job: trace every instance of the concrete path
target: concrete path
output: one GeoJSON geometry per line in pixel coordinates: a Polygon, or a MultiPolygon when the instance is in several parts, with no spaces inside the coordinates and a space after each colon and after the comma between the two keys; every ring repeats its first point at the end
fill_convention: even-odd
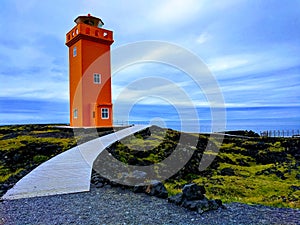
{"type": "Polygon", "coordinates": [[[81,192],[90,191],[90,182],[93,163],[99,154],[107,147],[119,140],[125,137],[149,127],[145,125],[136,125],[131,127],[130,127],[102,137],[98,138],[77,146],[50,159],[36,168],[16,183],[14,187],[8,191],[1,199],[15,199],[32,197],[81,192]]]}

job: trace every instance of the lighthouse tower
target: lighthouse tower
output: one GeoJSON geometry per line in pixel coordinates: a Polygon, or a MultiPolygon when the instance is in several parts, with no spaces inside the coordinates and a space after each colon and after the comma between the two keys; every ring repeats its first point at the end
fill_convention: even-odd
{"type": "Polygon", "coordinates": [[[69,80],[70,102],[70,126],[75,127],[111,127],[113,121],[112,114],[111,79],[110,47],[113,42],[113,32],[102,28],[103,24],[102,20],[89,14],[86,16],[80,16],[75,19],[76,26],[66,34],[66,44],[69,48],[69,80]]]}

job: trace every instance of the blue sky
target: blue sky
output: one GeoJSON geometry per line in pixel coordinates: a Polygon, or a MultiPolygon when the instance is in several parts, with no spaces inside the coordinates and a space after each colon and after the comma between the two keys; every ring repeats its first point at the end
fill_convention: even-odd
{"type": "MultiPolygon", "coordinates": [[[[268,107],[300,107],[300,1],[254,0],[230,0],[222,1],[194,0],[142,1],[132,0],[126,1],[100,0],[78,1],[80,0],[49,1],[29,0],[25,1],[15,0],[2,0],[0,10],[0,103],[1,123],[18,121],[17,116],[35,122],[43,121],[40,117],[45,115],[28,114],[28,103],[47,104],[58,109],[51,112],[50,120],[61,122],[68,116],[68,51],[65,45],[65,34],[75,25],[73,21],[78,15],[91,14],[101,18],[105,23],[104,27],[114,31],[114,42],[112,50],[128,43],[147,40],[156,40],[168,42],[184,47],[198,56],[206,64],[217,80],[223,94],[226,108],[268,107]],[[11,101],[8,110],[6,100],[11,101]]],[[[133,81],[143,76],[160,76],[171,80],[186,91],[196,106],[206,106],[205,97],[192,82],[187,82],[184,73],[166,65],[152,63],[129,66],[113,76],[113,100],[133,81]]],[[[161,104],[161,99],[145,98],[142,103],[150,105],[161,104]]],[[[167,86],[156,91],[173,94],[167,86]]],[[[127,100],[121,96],[118,101],[127,100]]],[[[142,94],[147,95],[146,88],[142,94]]]]}

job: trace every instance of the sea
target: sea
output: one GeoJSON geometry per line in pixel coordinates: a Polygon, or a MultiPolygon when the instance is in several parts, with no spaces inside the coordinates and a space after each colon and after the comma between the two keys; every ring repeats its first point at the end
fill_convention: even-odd
{"type": "MultiPolygon", "coordinates": [[[[197,131],[206,133],[227,131],[240,130],[251,130],[260,134],[265,131],[288,136],[295,135],[299,135],[300,129],[300,106],[252,107],[232,107],[223,109],[226,114],[224,118],[213,118],[213,114],[220,109],[204,107],[188,108],[165,105],[148,105],[136,104],[129,110],[122,110],[122,107],[114,110],[114,125],[142,124],[151,124],[173,129],[189,132],[197,131]]],[[[69,106],[67,101],[18,99],[10,98],[0,98],[0,125],[21,124],[44,124],[48,123],[55,124],[65,124],[69,122],[69,106]]]]}
{"type": "Polygon", "coordinates": [[[224,109],[225,113],[224,121],[219,118],[213,118],[212,113],[221,109],[208,108],[206,107],[197,107],[196,110],[198,117],[196,118],[188,118],[185,115],[190,109],[182,110],[184,115],[182,118],[174,109],[174,107],[168,106],[151,106],[151,110],[149,110],[149,106],[143,105],[137,105],[131,110],[129,123],[134,124],[155,124],[169,128],[190,132],[199,131],[205,133],[240,130],[251,130],[259,134],[266,132],[282,136],[286,136],[299,135],[300,131],[300,107],[244,107],[228,108],[224,109]],[[135,115],[148,115],[143,118],[136,119],[135,115]]]}

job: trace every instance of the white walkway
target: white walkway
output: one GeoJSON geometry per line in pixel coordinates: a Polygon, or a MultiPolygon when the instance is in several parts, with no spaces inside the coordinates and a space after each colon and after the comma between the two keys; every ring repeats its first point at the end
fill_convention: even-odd
{"type": "Polygon", "coordinates": [[[12,189],[8,190],[6,194],[1,199],[15,199],[42,196],[61,194],[81,192],[90,190],[90,182],[93,163],[99,154],[106,148],[118,140],[149,127],[145,125],[136,125],[99,138],[95,139],[73,148],[56,156],[37,167],[18,182],[15,185],[12,189]]]}

